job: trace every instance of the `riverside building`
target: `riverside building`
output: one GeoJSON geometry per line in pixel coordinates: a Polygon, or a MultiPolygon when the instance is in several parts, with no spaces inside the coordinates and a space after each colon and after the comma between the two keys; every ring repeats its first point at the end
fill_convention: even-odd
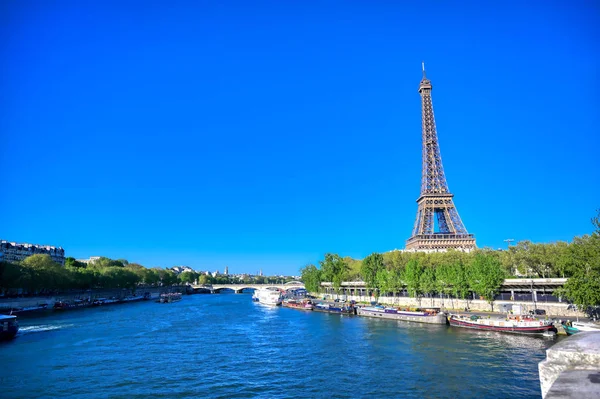
{"type": "Polygon", "coordinates": [[[11,262],[18,262],[29,256],[37,254],[49,254],[53,261],[63,266],[65,262],[64,249],[61,247],[23,243],[9,242],[5,240],[0,240],[0,261],[11,262]]]}

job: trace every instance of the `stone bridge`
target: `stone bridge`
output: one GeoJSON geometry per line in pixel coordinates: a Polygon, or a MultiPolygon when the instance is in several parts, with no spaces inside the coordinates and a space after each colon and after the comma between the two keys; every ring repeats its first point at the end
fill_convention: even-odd
{"type": "Polygon", "coordinates": [[[304,283],[297,281],[292,281],[284,284],[223,284],[201,285],[191,285],[194,290],[204,289],[206,290],[210,290],[211,293],[218,293],[225,289],[232,290],[236,293],[241,293],[245,289],[250,289],[254,290],[266,288],[276,288],[280,290],[285,291],[292,289],[305,288],[304,283]]]}

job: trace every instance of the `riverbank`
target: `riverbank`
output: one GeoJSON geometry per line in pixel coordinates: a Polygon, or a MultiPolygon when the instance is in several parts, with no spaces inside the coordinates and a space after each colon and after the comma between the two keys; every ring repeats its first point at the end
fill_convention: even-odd
{"type": "Polygon", "coordinates": [[[463,311],[466,309],[473,311],[482,312],[503,313],[502,309],[506,309],[511,307],[520,306],[520,312],[523,314],[536,310],[543,309],[546,315],[555,317],[580,318],[586,318],[585,313],[571,309],[567,303],[555,302],[536,302],[514,301],[496,301],[489,303],[484,300],[470,300],[426,297],[421,298],[405,297],[394,297],[382,296],[377,298],[373,297],[360,296],[323,294],[313,293],[311,295],[321,298],[325,297],[329,300],[334,300],[340,298],[350,301],[363,302],[368,303],[372,301],[376,301],[381,304],[398,306],[403,307],[428,307],[439,308],[449,311],[463,311]]]}
{"type": "Polygon", "coordinates": [[[127,289],[117,289],[93,290],[56,294],[58,295],[11,298],[6,298],[0,299],[0,313],[8,313],[12,310],[32,308],[37,308],[46,305],[47,309],[52,309],[57,302],[61,302],[72,303],[76,301],[86,301],[90,302],[100,298],[112,298],[120,300],[131,296],[149,294],[149,299],[158,299],[161,293],[173,291],[181,291],[185,292],[185,286],[174,286],[172,287],[139,287],[135,290],[127,289]]]}

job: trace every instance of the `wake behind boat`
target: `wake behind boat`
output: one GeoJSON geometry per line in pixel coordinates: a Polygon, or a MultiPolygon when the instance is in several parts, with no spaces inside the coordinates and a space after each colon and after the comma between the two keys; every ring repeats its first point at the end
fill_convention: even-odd
{"type": "Polygon", "coordinates": [[[475,315],[468,316],[453,314],[447,318],[451,326],[459,327],[482,330],[534,335],[544,335],[550,332],[556,333],[556,329],[553,324],[553,320],[540,320],[532,317],[524,316],[509,316],[505,318],[496,318],[498,319],[485,318],[475,315]]]}

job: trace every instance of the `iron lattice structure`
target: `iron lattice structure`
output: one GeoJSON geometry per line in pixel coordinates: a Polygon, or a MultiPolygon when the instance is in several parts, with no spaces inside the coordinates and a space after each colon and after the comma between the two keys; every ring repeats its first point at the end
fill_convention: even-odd
{"type": "Polygon", "coordinates": [[[431,251],[446,250],[451,248],[468,251],[476,248],[474,235],[468,233],[454,205],[453,196],[449,191],[442,163],[434,117],[431,94],[432,86],[430,80],[426,78],[424,66],[423,69],[423,78],[420,83],[419,92],[421,96],[422,110],[422,172],[421,193],[417,200],[418,208],[412,235],[406,242],[406,250],[431,251]],[[437,220],[437,230],[435,224],[437,220]]]}

